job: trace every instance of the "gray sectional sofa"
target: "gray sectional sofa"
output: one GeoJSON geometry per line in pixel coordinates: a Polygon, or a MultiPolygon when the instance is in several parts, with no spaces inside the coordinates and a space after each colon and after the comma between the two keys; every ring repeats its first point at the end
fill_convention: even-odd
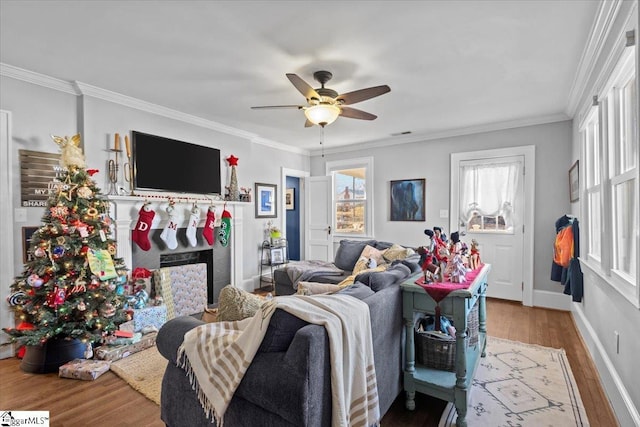
{"type": "MultiPolygon", "coordinates": [[[[276,426],[331,426],[331,393],[328,336],[323,326],[309,324],[278,308],[273,315],[263,342],[232,399],[225,416],[225,426],[276,426]]],[[[410,261],[397,261],[385,271],[358,276],[362,281],[335,294],[335,298],[354,297],[361,299],[369,306],[380,409],[382,415],[387,411],[402,389],[402,354],[403,334],[401,282],[419,271],[418,265],[410,261]]],[[[168,322],[160,329],[157,339],[158,350],[169,362],[163,377],[161,400],[161,417],[168,427],[213,425],[206,417],[185,371],[176,365],[177,351],[187,331],[203,323],[194,317],[179,317],[168,322]]]]}

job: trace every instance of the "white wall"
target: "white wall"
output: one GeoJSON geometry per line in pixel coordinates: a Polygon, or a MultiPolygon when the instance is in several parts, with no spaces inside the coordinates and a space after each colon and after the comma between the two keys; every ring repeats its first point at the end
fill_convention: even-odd
{"type": "MultiPolygon", "coordinates": [[[[574,317],[584,340],[587,345],[621,426],[640,425],[640,375],[636,364],[640,353],[640,311],[609,284],[606,278],[584,267],[584,302],[573,304],[574,317]],[[616,338],[614,331],[618,331],[620,348],[616,352],[616,338]]],[[[597,94],[603,82],[600,76],[607,75],[606,70],[616,63],[609,61],[611,53],[620,50],[620,38],[627,30],[635,28],[636,46],[636,55],[638,55],[640,17],[636,2],[622,2],[617,16],[611,27],[609,34],[602,42],[601,54],[596,58],[595,64],[588,77],[584,92],[579,94],[578,113],[574,121],[572,139],[571,162],[580,159],[580,167],[584,167],[586,162],[581,156],[579,128],[579,117],[591,104],[592,96],[597,94]]],[[[572,211],[577,216],[584,212],[582,204],[585,199],[581,197],[579,201],[571,205],[572,211]]],[[[640,87],[640,66],[636,62],[636,71],[637,87],[640,87]]],[[[581,227],[581,235],[584,239],[585,227],[581,227]]]]}
{"type": "MultiPolygon", "coordinates": [[[[203,145],[219,148],[223,159],[232,154],[240,158],[237,169],[239,185],[253,188],[255,182],[281,184],[281,167],[298,170],[309,170],[308,156],[254,143],[244,138],[162,115],[87,95],[77,95],[2,76],[0,82],[2,90],[0,109],[11,111],[13,119],[13,165],[14,207],[20,207],[20,189],[18,148],[57,153],[58,148],[48,135],[72,135],[82,130],[84,149],[88,167],[100,169],[99,174],[94,177],[105,195],[108,191],[107,163],[110,155],[106,150],[113,147],[113,134],[118,133],[123,137],[132,129],[203,145]]],[[[244,206],[243,219],[243,240],[244,255],[241,259],[243,275],[237,285],[252,290],[254,278],[258,275],[258,249],[263,239],[263,229],[267,219],[255,219],[253,202],[244,206]]],[[[26,208],[28,220],[24,223],[15,223],[15,236],[21,236],[21,226],[39,225],[43,212],[42,208],[26,208]]],[[[22,270],[22,244],[17,240],[14,249],[14,262],[16,274],[22,270]]],[[[227,186],[230,174],[227,162],[222,160],[222,184],[227,186]]],[[[275,223],[281,224],[282,213],[280,211],[275,223]]],[[[178,173],[183,165],[176,165],[174,173],[178,173]]]]}
{"type": "Polygon", "coordinates": [[[374,156],[374,180],[375,196],[374,218],[375,238],[415,246],[426,244],[427,240],[423,229],[439,225],[449,232],[457,230],[448,230],[449,218],[441,219],[439,215],[441,209],[450,210],[450,153],[519,146],[534,145],[536,149],[536,171],[534,263],[534,290],[556,292],[559,299],[566,300],[567,296],[560,294],[562,287],[556,282],[550,281],[550,270],[553,257],[552,249],[555,236],[554,224],[556,219],[569,211],[568,182],[568,170],[570,166],[571,121],[560,122],[405,144],[359,150],[313,157],[311,163],[311,175],[323,175],[325,170],[325,162],[353,157],[374,156]],[[389,189],[391,180],[426,178],[426,222],[389,222],[389,189]]]}

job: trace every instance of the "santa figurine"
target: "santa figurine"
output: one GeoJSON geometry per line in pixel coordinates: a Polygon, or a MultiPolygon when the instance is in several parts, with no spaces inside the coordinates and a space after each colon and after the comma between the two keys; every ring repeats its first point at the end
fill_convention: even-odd
{"type": "Polygon", "coordinates": [[[419,264],[424,274],[424,283],[431,283],[437,281],[441,281],[441,276],[439,275],[440,269],[437,265],[433,264],[433,256],[427,247],[422,246],[417,248],[417,252],[420,256],[419,264]]]}

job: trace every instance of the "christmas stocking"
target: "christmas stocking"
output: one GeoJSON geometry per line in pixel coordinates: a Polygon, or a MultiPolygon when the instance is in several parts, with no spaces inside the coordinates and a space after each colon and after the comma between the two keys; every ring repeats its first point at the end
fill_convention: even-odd
{"type": "Polygon", "coordinates": [[[220,229],[218,233],[218,238],[223,247],[228,246],[230,237],[231,229],[231,214],[225,209],[222,214],[221,224],[220,229]]]}
{"type": "Polygon", "coordinates": [[[155,213],[149,206],[145,205],[139,210],[139,217],[136,226],[132,233],[132,239],[142,250],[147,251],[150,249],[151,245],[149,239],[149,234],[151,226],[155,213]]]}
{"type": "Polygon", "coordinates": [[[208,210],[203,232],[203,236],[206,240],[209,245],[213,245],[215,241],[214,238],[214,229],[215,215],[215,211],[212,207],[208,210]]]}
{"type": "Polygon", "coordinates": [[[177,224],[174,218],[175,218],[173,214],[169,213],[169,220],[167,224],[162,232],[160,236],[162,240],[166,243],[168,249],[173,250],[177,248],[178,244],[176,236],[177,232],[177,224]]]}
{"type": "Polygon", "coordinates": [[[196,237],[197,228],[200,218],[200,211],[198,207],[194,206],[191,211],[191,214],[189,220],[188,226],[186,231],[186,235],[191,246],[193,247],[197,246],[197,235],[196,237]]]}

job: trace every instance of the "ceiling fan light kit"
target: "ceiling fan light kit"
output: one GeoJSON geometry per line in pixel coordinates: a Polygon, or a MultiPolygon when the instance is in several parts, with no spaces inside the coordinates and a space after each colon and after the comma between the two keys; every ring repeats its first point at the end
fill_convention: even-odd
{"type": "Polygon", "coordinates": [[[315,80],[321,84],[320,88],[314,89],[300,77],[292,73],[285,74],[300,93],[306,98],[308,106],[296,105],[263,106],[251,107],[253,109],[275,108],[293,108],[302,109],[306,117],[305,127],[316,125],[323,127],[334,122],[340,116],[347,118],[366,120],[373,120],[378,117],[365,111],[343,106],[353,104],[367,100],[381,95],[390,92],[389,86],[385,85],[377,86],[342,94],[324,86],[332,77],[332,73],[328,71],[316,71],[313,75],[315,80]]]}

